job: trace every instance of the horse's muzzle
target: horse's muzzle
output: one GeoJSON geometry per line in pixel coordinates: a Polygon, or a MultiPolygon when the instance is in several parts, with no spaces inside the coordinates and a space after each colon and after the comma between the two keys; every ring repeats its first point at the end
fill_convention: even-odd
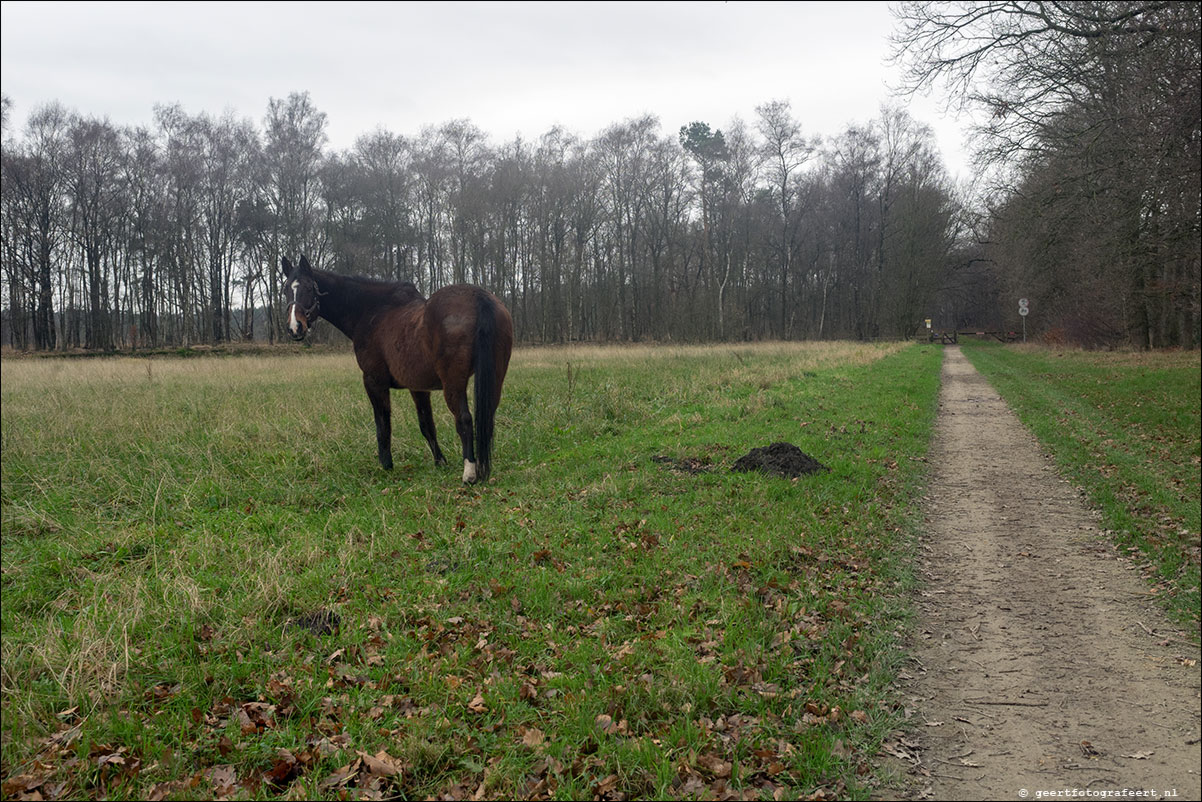
{"type": "Polygon", "coordinates": [[[295,305],[291,305],[289,309],[288,331],[293,340],[300,341],[304,339],[307,334],[309,327],[306,317],[297,312],[295,305]]]}

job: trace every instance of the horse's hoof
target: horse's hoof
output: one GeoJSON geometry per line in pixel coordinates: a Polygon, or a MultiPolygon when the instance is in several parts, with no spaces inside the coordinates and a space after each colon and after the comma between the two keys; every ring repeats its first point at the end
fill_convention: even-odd
{"type": "Polygon", "coordinates": [[[462,480],[464,484],[476,484],[477,478],[476,463],[465,460],[464,463],[464,470],[462,480]]]}

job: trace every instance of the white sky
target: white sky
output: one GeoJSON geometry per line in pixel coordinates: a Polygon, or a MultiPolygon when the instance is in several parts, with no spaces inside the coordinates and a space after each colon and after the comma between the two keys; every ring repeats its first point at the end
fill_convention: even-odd
{"type": "Polygon", "coordinates": [[[785,99],[807,135],[835,136],[851,122],[868,122],[886,101],[905,104],[915,118],[933,127],[952,176],[969,178],[962,128],[933,98],[900,99],[889,93],[897,72],[886,63],[894,21],[885,2],[509,2],[483,3],[419,2],[202,2],[34,2],[6,0],[0,5],[0,87],[13,103],[10,132],[23,130],[27,113],[55,99],[71,110],[124,124],[152,125],[155,103],[180,103],[189,114],[233,112],[261,124],[269,99],[307,90],[316,108],[327,114],[330,146],[341,151],[378,127],[409,136],[453,119],[468,118],[497,145],[519,134],[532,141],[557,124],[582,137],[592,137],[609,125],[648,113],[658,115],[665,136],[696,120],[723,129],[736,116],[752,126],[757,104],[785,99]]]}

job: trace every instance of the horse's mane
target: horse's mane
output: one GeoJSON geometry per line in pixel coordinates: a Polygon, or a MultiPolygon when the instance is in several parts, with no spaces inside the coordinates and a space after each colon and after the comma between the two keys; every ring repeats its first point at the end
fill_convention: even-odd
{"type": "Polygon", "coordinates": [[[388,280],[361,276],[345,276],[337,274],[327,273],[338,280],[352,284],[358,289],[371,295],[398,304],[405,304],[415,301],[426,300],[412,282],[388,280]]]}

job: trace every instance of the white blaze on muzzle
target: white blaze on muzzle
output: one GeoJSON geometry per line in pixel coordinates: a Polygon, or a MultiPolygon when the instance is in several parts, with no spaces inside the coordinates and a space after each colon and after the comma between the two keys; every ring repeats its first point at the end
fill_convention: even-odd
{"type": "MultiPolygon", "coordinates": [[[[289,330],[294,336],[299,336],[303,333],[302,322],[297,316],[295,300],[289,307],[289,320],[288,324],[289,330]]],[[[300,283],[294,280],[291,285],[294,300],[300,283]]]]}

